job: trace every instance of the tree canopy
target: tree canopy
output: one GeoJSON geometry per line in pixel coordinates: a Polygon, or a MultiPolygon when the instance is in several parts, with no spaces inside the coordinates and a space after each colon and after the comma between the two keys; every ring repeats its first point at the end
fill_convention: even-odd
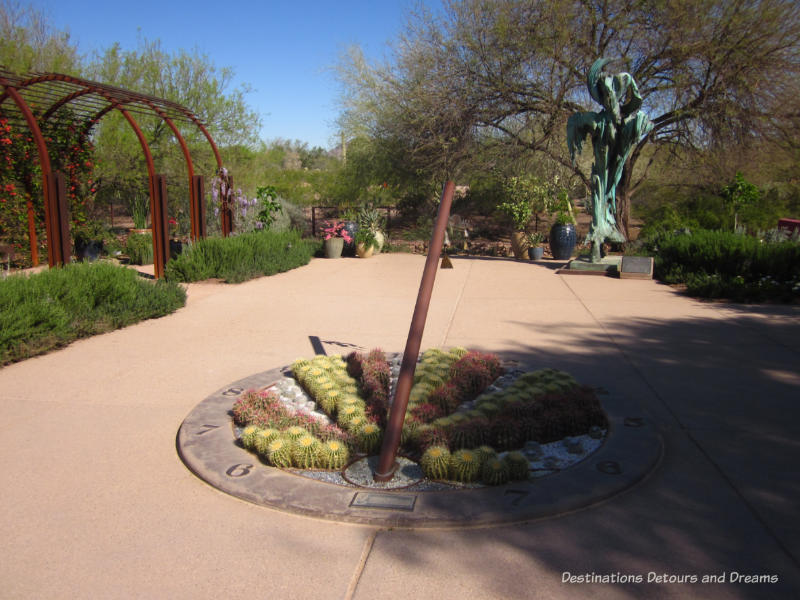
{"type": "Polygon", "coordinates": [[[7,0],[0,0],[0,64],[12,71],[22,73],[33,71],[51,71],[69,74],[76,74],[80,68],[82,58],[79,54],[76,45],[71,42],[69,32],[56,29],[43,13],[29,6],[7,0]]]}
{"type": "Polygon", "coordinates": [[[393,62],[369,65],[356,49],[345,57],[341,70],[344,84],[342,124],[345,131],[356,127],[403,150],[405,161],[427,171],[451,177],[473,161],[479,148],[500,148],[512,157],[521,153],[544,159],[571,171],[589,187],[589,160],[572,165],[565,142],[565,123],[576,111],[597,110],[586,93],[585,78],[592,63],[599,57],[611,58],[611,70],[629,72],[638,83],[644,109],[654,127],[634,148],[626,164],[618,192],[618,218],[624,233],[628,220],[630,196],[646,178],[648,165],[658,151],[671,148],[707,150],[730,144],[743,145],[754,140],[796,140],[800,107],[800,6],[792,0],[570,0],[525,1],[450,0],[438,16],[424,10],[411,15],[404,33],[397,41],[393,62]]]}

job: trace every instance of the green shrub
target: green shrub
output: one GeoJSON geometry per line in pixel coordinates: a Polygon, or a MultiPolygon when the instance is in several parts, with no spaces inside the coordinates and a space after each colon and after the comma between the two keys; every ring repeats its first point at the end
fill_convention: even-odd
{"type": "Polygon", "coordinates": [[[126,242],[125,251],[129,258],[132,264],[145,265],[153,263],[153,253],[152,236],[148,235],[131,233],[128,237],[126,242]]]}
{"type": "Polygon", "coordinates": [[[135,271],[104,262],[76,263],[30,275],[13,275],[0,282],[0,365],[24,359],[66,345],[76,339],[102,333],[129,325],[145,319],[163,316],[173,312],[185,304],[186,293],[178,284],[162,281],[152,282],[139,277],[135,271]]]}
{"type": "Polygon", "coordinates": [[[800,244],[789,241],[777,242],[765,242],[755,237],[727,232],[699,230],[690,232],[665,235],[653,241],[649,249],[655,253],[654,273],[657,278],[669,283],[686,283],[688,294],[710,298],[725,298],[737,301],[749,301],[769,299],[789,301],[800,296],[800,244]]]}
{"type": "Polygon", "coordinates": [[[231,283],[238,283],[260,276],[267,276],[283,272],[308,264],[316,248],[315,242],[304,240],[296,230],[284,232],[255,232],[224,238],[209,238],[197,242],[184,249],[182,253],[168,262],[166,268],[166,278],[171,281],[189,282],[215,278],[219,278],[231,283]]]}

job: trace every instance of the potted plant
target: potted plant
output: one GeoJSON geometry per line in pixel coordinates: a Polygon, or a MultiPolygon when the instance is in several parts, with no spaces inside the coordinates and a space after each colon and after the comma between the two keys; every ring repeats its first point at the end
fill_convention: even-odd
{"type": "Polygon", "coordinates": [[[342,223],[344,229],[349,239],[345,239],[343,254],[347,256],[355,256],[355,245],[354,241],[355,235],[358,229],[358,213],[356,209],[351,207],[344,211],[342,223]]]}
{"type": "Polygon", "coordinates": [[[169,242],[170,257],[174,257],[182,253],[183,241],[180,235],[180,223],[174,218],[169,218],[168,222],[169,226],[169,233],[170,237],[169,242]]]}
{"type": "Polygon", "coordinates": [[[356,233],[355,237],[356,251],[356,255],[360,258],[367,258],[371,257],[378,246],[376,235],[369,229],[365,227],[360,227],[356,233]]]}
{"type": "Polygon", "coordinates": [[[129,201],[129,206],[134,225],[130,233],[147,234],[151,232],[147,227],[147,217],[149,209],[149,198],[146,194],[136,193],[129,201]]]}
{"type": "Polygon", "coordinates": [[[365,205],[360,209],[357,217],[359,230],[366,229],[372,233],[375,239],[375,251],[381,252],[385,241],[385,236],[383,230],[385,224],[385,220],[379,209],[369,205],[365,205]]]}
{"type": "Polygon", "coordinates": [[[577,237],[575,226],[575,220],[571,205],[565,193],[556,205],[556,219],[550,231],[550,248],[554,259],[559,260],[569,260],[576,245],[577,237]]]}
{"type": "Polygon", "coordinates": [[[515,230],[511,236],[512,249],[516,259],[521,260],[525,258],[526,245],[525,240],[525,230],[533,214],[533,208],[531,200],[531,194],[530,183],[526,177],[510,177],[504,185],[506,200],[497,207],[510,218],[513,223],[515,230]]]}
{"type": "Polygon", "coordinates": [[[349,243],[353,243],[353,238],[348,231],[346,223],[341,221],[324,222],[325,227],[323,228],[324,236],[324,249],[326,258],[337,258],[341,257],[345,242],[349,243]]]}
{"type": "Polygon", "coordinates": [[[106,241],[111,237],[102,224],[96,221],[88,221],[75,225],[72,230],[72,234],[76,257],[80,260],[85,260],[94,261],[99,257],[103,250],[106,241]]]}
{"type": "Polygon", "coordinates": [[[540,260],[543,256],[544,249],[542,245],[543,239],[543,234],[539,232],[532,232],[527,235],[527,239],[528,247],[527,252],[530,260],[540,260]]]}

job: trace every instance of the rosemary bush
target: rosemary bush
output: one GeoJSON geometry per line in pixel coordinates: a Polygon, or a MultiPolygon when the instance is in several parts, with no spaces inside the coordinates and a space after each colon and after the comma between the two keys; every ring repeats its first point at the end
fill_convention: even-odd
{"type": "Polygon", "coordinates": [[[190,245],[180,255],[169,261],[166,267],[166,278],[170,281],[189,282],[215,278],[219,278],[231,283],[238,283],[260,276],[267,276],[293,269],[308,263],[316,248],[314,242],[303,240],[296,230],[284,232],[255,232],[224,238],[209,238],[190,245]]]}
{"type": "Polygon", "coordinates": [[[159,281],[154,283],[140,278],[135,271],[102,262],[90,263],[77,263],[31,275],[13,275],[0,281],[0,365],[31,357],[68,344],[74,340],[123,327],[145,319],[163,316],[173,312],[185,304],[186,293],[178,284],[159,281]]]}

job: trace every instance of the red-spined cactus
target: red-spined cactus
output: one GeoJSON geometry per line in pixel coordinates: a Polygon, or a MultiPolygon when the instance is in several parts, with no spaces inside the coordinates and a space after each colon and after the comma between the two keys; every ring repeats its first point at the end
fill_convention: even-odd
{"type": "Polygon", "coordinates": [[[450,383],[456,386],[464,400],[470,400],[474,398],[484,390],[504,372],[497,355],[477,352],[469,352],[452,365],[450,383]]]}
{"type": "Polygon", "coordinates": [[[507,417],[500,417],[491,421],[489,436],[489,443],[500,450],[505,450],[518,448],[522,446],[525,441],[521,424],[519,420],[507,417]]]}
{"type": "Polygon", "coordinates": [[[417,443],[420,450],[423,451],[432,446],[441,446],[450,447],[450,435],[446,430],[435,427],[427,427],[420,432],[417,439],[417,443]]]}
{"type": "Polygon", "coordinates": [[[453,427],[450,433],[452,446],[454,448],[475,448],[489,442],[490,424],[488,419],[481,417],[477,417],[458,424],[453,427]]]}
{"type": "Polygon", "coordinates": [[[457,387],[450,382],[435,389],[430,395],[428,400],[430,404],[438,405],[446,415],[453,412],[463,401],[461,396],[457,387]]]}
{"type": "Polygon", "coordinates": [[[409,414],[412,419],[421,423],[429,423],[445,415],[444,409],[439,405],[438,405],[427,402],[412,406],[409,410],[409,414]]]}

